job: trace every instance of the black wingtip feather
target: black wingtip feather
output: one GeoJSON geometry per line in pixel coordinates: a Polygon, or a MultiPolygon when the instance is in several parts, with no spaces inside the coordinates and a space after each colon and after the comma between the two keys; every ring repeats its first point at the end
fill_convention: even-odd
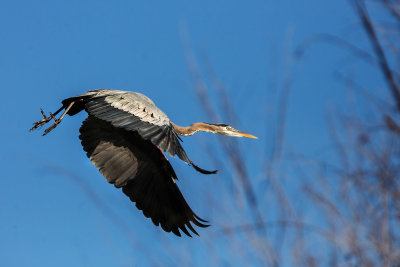
{"type": "Polygon", "coordinates": [[[198,236],[200,235],[195,231],[195,230],[190,223],[191,222],[187,223],[187,226],[192,232],[198,236]]]}
{"type": "Polygon", "coordinates": [[[195,214],[194,213],[194,217],[198,220],[205,223],[209,223],[209,221],[202,219],[195,214]]]}
{"type": "Polygon", "coordinates": [[[181,235],[178,229],[179,228],[175,228],[171,229],[172,232],[179,237],[181,237],[181,235]]]}
{"type": "Polygon", "coordinates": [[[195,225],[199,227],[206,228],[210,226],[210,225],[205,224],[201,223],[200,222],[196,220],[192,220],[192,221],[195,225]]]}
{"type": "Polygon", "coordinates": [[[185,225],[182,225],[180,228],[187,236],[192,237],[192,236],[186,228],[185,225]]]}

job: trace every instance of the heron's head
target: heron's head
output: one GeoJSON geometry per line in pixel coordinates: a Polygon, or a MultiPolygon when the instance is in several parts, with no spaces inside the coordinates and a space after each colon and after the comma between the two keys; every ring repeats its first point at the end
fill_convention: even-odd
{"type": "Polygon", "coordinates": [[[244,137],[258,139],[258,138],[250,134],[239,131],[228,125],[224,124],[212,124],[214,129],[214,132],[220,134],[236,137],[244,137]]]}

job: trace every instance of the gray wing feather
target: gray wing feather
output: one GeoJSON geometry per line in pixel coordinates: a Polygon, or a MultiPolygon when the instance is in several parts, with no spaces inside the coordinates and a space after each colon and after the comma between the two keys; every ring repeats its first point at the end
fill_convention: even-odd
{"type": "Polygon", "coordinates": [[[216,173],[216,171],[207,171],[200,168],[193,163],[188,157],[178,139],[179,138],[168,117],[159,109],[155,105],[148,97],[136,92],[130,92],[106,89],[96,89],[77,96],[65,99],[62,102],[63,106],[68,106],[71,101],[75,103],[67,113],[72,116],[85,109],[91,115],[111,123],[113,126],[130,131],[136,131],[146,140],[150,141],[155,145],[159,147],[162,151],[167,152],[173,157],[176,155],[182,160],[193,166],[196,170],[204,174],[216,173]]]}
{"type": "Polygon", "coordinates": [[[122,187],[122,191],[135,203],[138,209],[142,210],[144,215],[151,218],[153,222],[156,226],[160,225],[162,229],[168,232],[172,232],[180,236],[179,229],[186,234],[190,235],[186,228],[187,226],[194,234],[198,234],[192,227],[191,223],[201,227],[209,226],[200,222],[206,222],[199,218],[189,207],[174,181],[176,175],[172,167],[161,151],[150,142],[143,139],[137,133],[114,127],[109,123],[89,115],[80,128],[80,137],[83,147],[91,161],[99,170],[107,180],[118,188],[122,187]]]}
{"type": "Polygon", "coordinates": [[[155,106],[153,102],[145,96],[138,93],[129,92],[127,93],[120,93],[112,95],[103,95],[92,98],[86,103],[85,108],[89,114],[106,121],[110,122],[113,126],[125,129],[131,131],[136,131],[145,139],[150,141],[172,156],[176,155],[184,161],[192,165],[192,163],[183,149],[179,141],[176,133],[167,116],[155,106]]]}

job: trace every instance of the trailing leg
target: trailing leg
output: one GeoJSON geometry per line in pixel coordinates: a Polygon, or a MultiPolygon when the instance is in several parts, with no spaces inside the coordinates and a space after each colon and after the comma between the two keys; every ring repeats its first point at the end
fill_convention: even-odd
{"type": "Polygon", "coordinates": [[[59,109],[53,114],[50,111],[50,115],[48,118],[45,114],[42,108],[41,110],[42,116],[45,118],[41,120],[34,123],[33,124],[34,126],[29,130],[32,131],[36,129],[36,128],[40,127],[45,124],[49,122],[54,116],[55,115],[57,115],[60,111],[64,109],[65,108],[64,106],[59,109]]]}
{"type": "Polygon", "coordinates": [[[36,129],[51,121],[53,118],[54,122],[50,127],[46,129],[43,135],[43,136],[47,134],[55,128],[62,120],[71,108],[75,102],[71,102],[68,106],[68,107],[63,106],[54,113],[54,114],[50,112],[50,116],[48,117],[47,117],[42,109],[41,108],[41,112],[44,118],[41,120],[33,124],[34,126],[29,130],[31,131],[36,129]],[[65,110],[58,120],[55,116],[63,110],[64,108],[65,110]]]}

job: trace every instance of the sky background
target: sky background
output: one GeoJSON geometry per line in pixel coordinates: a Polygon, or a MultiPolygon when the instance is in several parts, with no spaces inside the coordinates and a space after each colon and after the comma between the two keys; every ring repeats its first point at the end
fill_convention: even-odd
{"type": "MultiPolygon", "coordinates": [[[[371,67],[357,60],[345,50],[324,42],[311,45],[300,60],[294,57],[294,51],[308,38],[323,33],[339,36],[363,48],[369,47],[352,6],[346,1],[195,1],[1,1],[0,16],[0,81],[2,100],[0,107],[1,138],[0,161],[2,172],[0,183],[0,266],[141,266],[149,264],[173,265],[178,257],[180,263],[202,266],[214,261],[206,248],[225,224],[235,225],[249,220],[246,214],[207,205],[207,193],[216,199],[224,196],[223,169],[212,162],[204,151],[214,150],[217,139],[214,135],[200,134],[184,139],[184,147],[194,162],[206,169],[220,169],[220,175],[202,176],[175,158],[171,161],[180,179],[178,185],[190,205],[199,216],[211,221],[212,227],[199,230],[200,238],[178,238],[154,226],[126,197],[107,182],[87,158],[80,145],[78,130],[86,114],[68,117],[49,135],[41,137],[42,131],[28,132],[33,122],[41,119],[40,108],[53,112],[60,108],[60,100],[97,88],[138,91],[148,96],[179,126],[209,120],[197,97],[187,58],[191,53],[205,77],[210,65],[226,89],[239,119],[234,127],[258,136],[259,140],[238,140],[245,153],[249,173],[259,199],[264,199],[262,174],[256,166],[269,152],[273,136],[270,129],[274,124],[278,94],[288,76],[292,82],[287,116],[285,149],[316,158],[329,158],[330,144],[326,122],[328,111],[341,110],[348,96],[344,85],[335,79],[334,71],[350,71],[355,79],[362,76],[365,83],[379,88],[384,85],[380,78],[372,75],[371,67]]],[[[241,265],[246,257],[234,260],[238,252],[226,248],[226,239],[220,238],[214,252],[220,254],[226,264],[241,265]]],[[[384,90],[376,94],[386,96],[384,90]]]]}

